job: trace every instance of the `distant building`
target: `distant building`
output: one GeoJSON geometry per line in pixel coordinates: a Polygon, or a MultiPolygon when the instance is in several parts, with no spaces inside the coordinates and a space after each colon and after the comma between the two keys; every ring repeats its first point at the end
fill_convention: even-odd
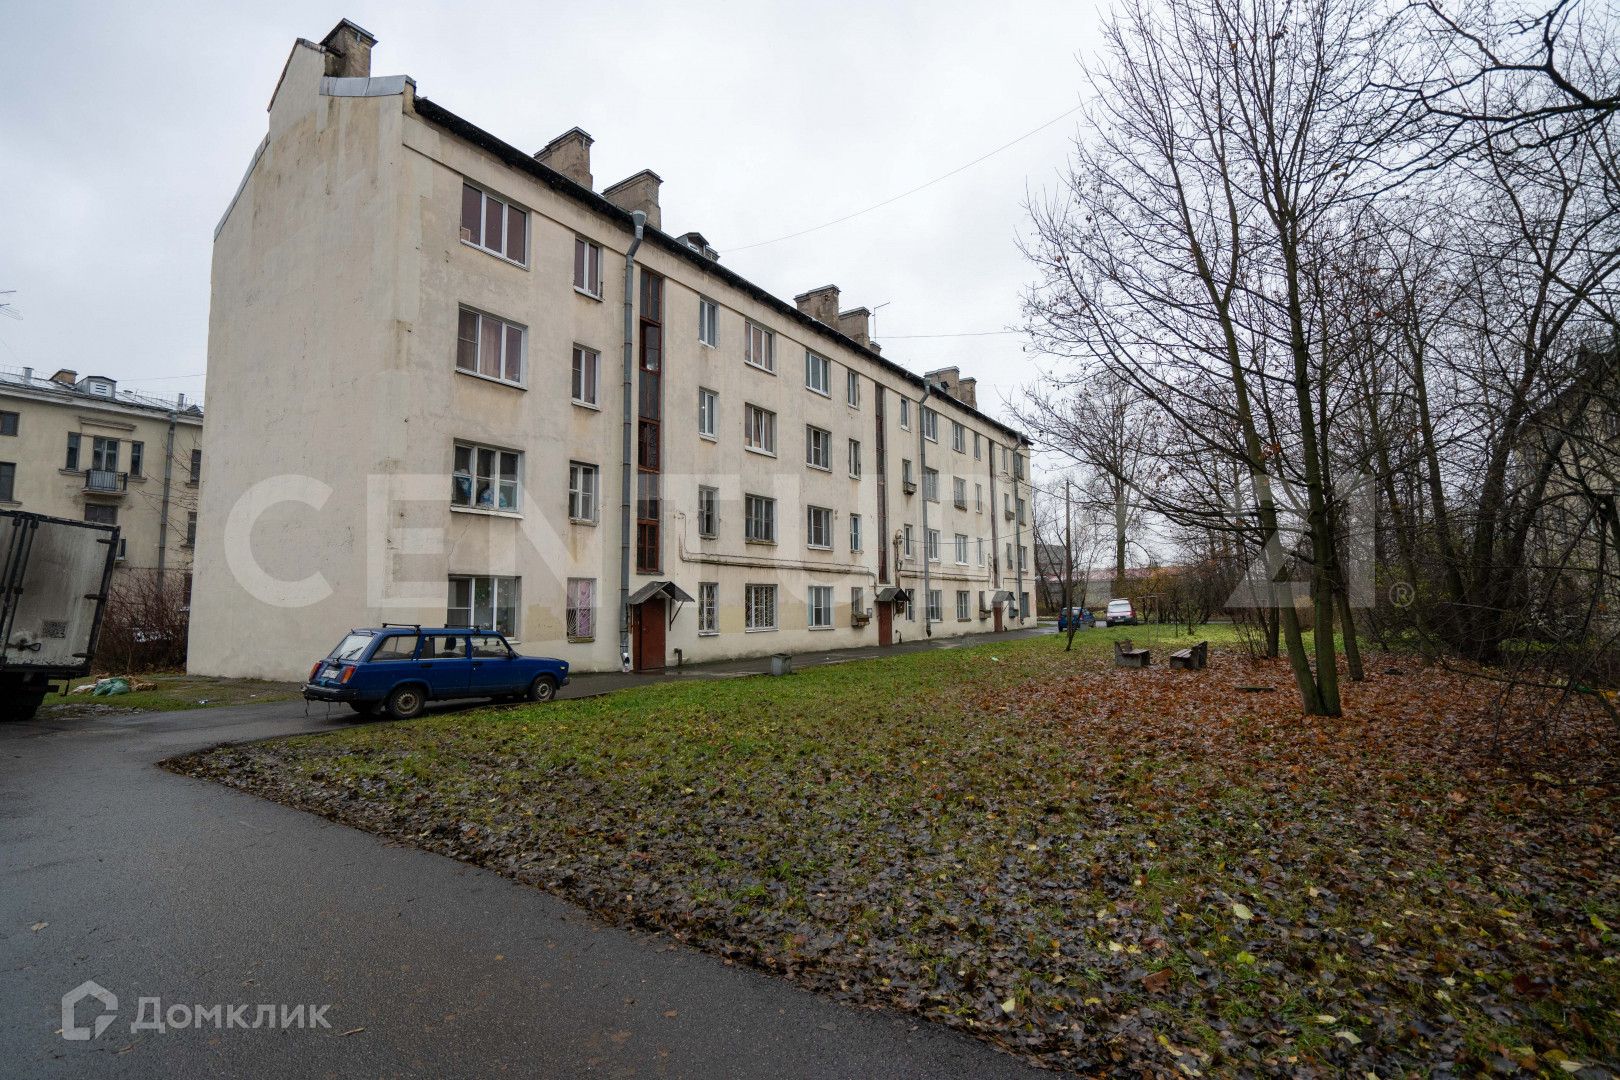
{"type": "Polygon", "coordinates": [[[587,134],[576,127],[529,154],[420,95],[409,76],[371,76],[373,36],[345,19],[319,43],[298,40],[272,93],[267,133],[215,233],[209,342],[209,485],[190,630],[192,670],[216,674],[298,676],[349,627],[386,621],[488,625],[582,670],[656,669],[682,662],[963,634],[1014,624],[1030,612],[1028,440],[977,410],[974,383],[951,368],[919,377],[880,353],[866,308],[842,309],[837,286],[814,287],[787,303],[727,268],[702,233],[663,231],[659,175],[647,169],[597,190],[587,134]],[[644,215],[646,237],[631,257],[636,215],[644,215]]]}
{"type": "Polygon", "coordinates": [[[121,532],[117,566],[122,570],[169,570],[190,575],[201,477],[202,408],[181,398],[170,400],[120,390],[113,378],[59,370],[47,380],[26,369],[0,372],[0,507],[119,525],[121,532]]]}

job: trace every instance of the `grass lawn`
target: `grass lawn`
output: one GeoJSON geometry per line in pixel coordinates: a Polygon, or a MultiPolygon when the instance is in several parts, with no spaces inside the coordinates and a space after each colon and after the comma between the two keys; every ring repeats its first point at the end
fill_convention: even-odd
{"type": "MultiPolygon", "coordinates": [[[[156,689],[112,696],[94,697],[87,692],[66,696],[48,695],[38,714],[40,719],[69,719],[83,716],[135,712],[159,712],[294,699],[299,696],[299,684],[246,679],[233,679],[172,673],[136,675],[137,680],[156,684],[156,689]]],[[[93,682],[92,678],[73,680],[72,686],[93,682]]]]}
{"type": "Polygon", "coordinates": [[[1367,683],[1346,686],[1346,718],[1316,721],[1300,716],[1285,665],[1249,660],[1219,628],[1207,672],[1167,670],[1168,628],[1081,631],[1070,654],[1058,635],[816,668],[792,676],[659,685],[600,698],[441,716],[210,752],[171,765],[492,869],[570,898],[610,920],[650,927],[853,1003],[894,1006],[971,1032],[1050,1066],[1092,1072],[1392,1075],[1500,1070],[1597,1076],[1620,1066],[1620,793],[1596,777],[1614,777],[1615,731],[1577,720],[1536,744],[1490,713],[1492,684],[1374,654],[1367,683]],[[1117,635],[1155,648],[1148,671],[1114,670],[1108,648],[1117,635]],[[1238,693],[1237,684],[1277,685],[1277,693],[1238,693]]]}

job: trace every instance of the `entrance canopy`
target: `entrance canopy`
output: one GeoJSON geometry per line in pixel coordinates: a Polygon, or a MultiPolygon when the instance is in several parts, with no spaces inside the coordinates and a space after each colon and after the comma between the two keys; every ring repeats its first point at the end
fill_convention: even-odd
{"type": "Polygon", "coordinates": [[[990,602],[992,606],[1004,602],[1012,602],[1016,599],[1013,593],[1007,590],[997,590],[993,595],[990,602]]]}
{"type": "Polygon", "coordinates": [[[654,581],[648,583],[630,595],[627,602],[631,606],[635,606],[655,598],[663,598],[681,603],[694,601],[691,596],[671,581],[654,581]]]}
{"type": "Polygon", "coordinates": [[[875,597],[878,602],[890,602],[909,603],[911,599],[911,590],[894,587],[885,587],[877,590],[875,597]]]}

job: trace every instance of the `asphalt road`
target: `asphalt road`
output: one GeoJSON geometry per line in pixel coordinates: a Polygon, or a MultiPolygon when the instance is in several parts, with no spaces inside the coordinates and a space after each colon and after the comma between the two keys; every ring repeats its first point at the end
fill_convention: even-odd
{"type": "Polygon", "coordinates": [[[399,846],[245,794],[161,771],[155,762],[182,752],[223,743],[340,727],[353,722],[347,711],[305,718],[302,702],[140,716],[0,725],[0,1075],[10,1077],[398,1076],[655,1077],[1049,1077],[967,1037],[899,1014],[856,1010],[651,935],[609,928],[561,900],[452,860],[399,846]],[[101,1035],[74,1042],[63,1038],[62,996],[90,979],[117,996],[115,1014],[91,998],[78,1004],[73,1022],[90,1030],[99,1015],[111,1018],[101,1035]],[[159,998],[167,1019],[193,1021],[180,1029],[136,1030],[143,998],[159,998]],[[228,1026],[261,1018],[260,1003],[277,1005],[273,1027],[228,1026]],[[322,1006],[328,1027],[310,1027],[308,1006],[322,1006]],[[197,1026],[191,1006],[221,1007],[197,1026]]]}

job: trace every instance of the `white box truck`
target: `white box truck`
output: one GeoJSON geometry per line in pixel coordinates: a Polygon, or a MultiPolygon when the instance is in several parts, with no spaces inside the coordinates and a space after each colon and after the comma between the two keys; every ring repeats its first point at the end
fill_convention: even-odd
{"type": "Polygon", "coordinates": [[[20,511],[0,510],[0,550],[5,554],[0,573],[0,720],[25,720],[33,716],[54,683],[81,677],[90,673],[120,537],[116,526],[49,517],[20,511]]]}

